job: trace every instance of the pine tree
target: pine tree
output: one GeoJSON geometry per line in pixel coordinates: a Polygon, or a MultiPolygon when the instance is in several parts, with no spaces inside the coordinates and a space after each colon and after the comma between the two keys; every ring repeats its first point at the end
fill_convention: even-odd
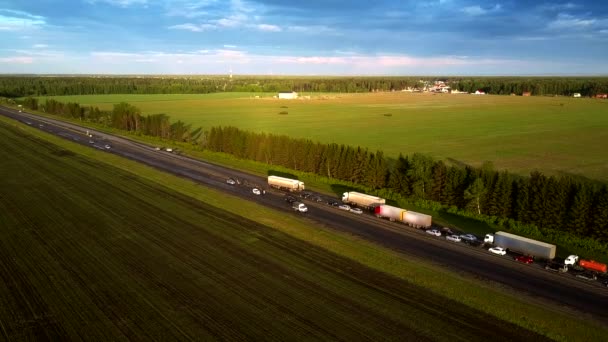
{"type": "Polygon", "coordinates": [[[594,235],[598,238],[604,241],[608,241],[608,188],[605,186],[603,186],[596,196],[596,200],[593,206],[592,213],[592,219],[594,235]]]}
{"type": "Polygon", "coordinates": [[[479,214],[481,214],[482,199],[486,191],[485,187],[481,178],[477,178],[465,191],[464,196],[465,194],[465,199],[469,200],[467,207],[473,210],[479,214]]]}
{"type": "Polygon", "coordinates": [[[590,218],[592,202],[592,196],[590,187],[585,184],[579,184],[576,190],[573,203],[568,214],[569,214],[568,227],[570,232],[577,234],[580,236],[587,236],[591,230],[590,225],[590,218]]]}
{"type": "Polygon", "coordinates": [[[444,190],[445,186],[446,188],[447,172],[447,167],[443,161],[438,161],[433,165],[432,170],[432,181],[430,197],[433,200],[441,203],[445,199],[443,198],[444,190]]]}

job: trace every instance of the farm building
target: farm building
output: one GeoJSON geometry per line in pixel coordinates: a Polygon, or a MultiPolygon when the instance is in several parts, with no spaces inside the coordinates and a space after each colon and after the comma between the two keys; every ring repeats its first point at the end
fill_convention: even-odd
{"type": "Polygon", "coordinates": [[[573,97],[578,98],[582,97],[581,96],[581,94],[579,93],[575,93],[574,92],[573,97]]]}
{"type": "Polygon", "coordinates": [[[476,90],[474,94],[477,95],[485,95],[486,93],[482,90],[476,90]]]}
{"type": "Polygon", "coordinates": [[[523,91],[522,96],[531,96],[531,92],[524,92],[523,91]]]}
{"type": "Polygon", "coordinates": [[[289,92],[279,92],[278,97],[280,99],[295,99],[298,97],[298,93],[293,91],[289,92]]]}
{"type": "Polygon", "coordinates": [[[608,94],[598,94],[597,93],[596,98],[604,99],[607,99],[608,98],[608,94]]]}

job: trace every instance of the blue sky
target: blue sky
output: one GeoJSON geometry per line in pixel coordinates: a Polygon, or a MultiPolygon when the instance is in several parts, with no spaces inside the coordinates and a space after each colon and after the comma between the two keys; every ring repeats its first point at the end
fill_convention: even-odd
{"type": "Polygon", "coordinates": [[[352,0],[348,1],[320,0],[287,1],[279,0],[80,0],[64,1],[42,0],[0,1],[0,73],[47,73],[174,74],[225,74],[231,70],[236,74],[367,75],[608,75],[608,6],[604,0],[563,2],[559,1],[401,0],[352,0]]]}

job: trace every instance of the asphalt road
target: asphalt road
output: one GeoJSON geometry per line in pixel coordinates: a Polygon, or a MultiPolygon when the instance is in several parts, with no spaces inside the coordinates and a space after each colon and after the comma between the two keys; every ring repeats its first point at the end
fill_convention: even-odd
{"type": "Polygon", "coordinates": [[[600,281],[590,281],[577,278],[570,273],[560,274],[545,270],[538,264],[527,265],[514,261],[511,257],[493,255],[484,249],[447,241],[442,237],[436,237],[398,223],[379,219],[369,214],[358,215],[340,210],[324,203],[303,200],[309,208],[309,213],[295,213],[284,199],[285,193],[267,187],[265,178],[163,151],[158,151],[153,147],[126,139],[89,129],[92,138],[85,135],[87,128],[6,108],[0,107],[1,114],[78,143],[119,155],[183,177],[187,177],[200,183],[295,215],[304,215],[309,219],[330,228],[355,235],[413,257],[424,259],[456,271],[494,282],[529,295],[528,300],[542,303],[553,302],[566,311],[577,311],[576,315],[581,315],[608,325],[608,288],[602,287],[600,281]],[[251,189],[255,186],[266,190],[266,194],[259,196],[252,194],[251,189]],[[230,185],[225,182],[227,178],[238,179],[242,184],[230,185]]]}

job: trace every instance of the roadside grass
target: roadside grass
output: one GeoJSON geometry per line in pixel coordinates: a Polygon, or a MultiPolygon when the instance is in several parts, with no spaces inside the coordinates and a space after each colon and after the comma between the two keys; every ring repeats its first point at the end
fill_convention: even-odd
{"type": "MultiPolygon", "coordinates": [[[[50,222],[61,223],[61,231],[48,232],[46,236],[32,228],[33,217],[48,222],[58,208],[54,206],[47,209],[48,203],[65,204],[66,199],[46,198],[40,196],[48,201],[39,202],[38,196],[25,196],[19,200],[28,202],[24,206],[34,209],[30,212],[21,210],[12,195],[10,201],[3,201],[4,205],[13,205],[9,211],[6,207],[1,211],[12,213],[1,216],[3,220],[17,220],[31,226],[23,231],[41,241],[52,243],[68,243],[80,252],[84,247],[79,247],[90,233],[100,238],[105,236],[111,238],[103,247],[113,251],[109,246],[118,242],[128,243],[120,253],[126,253],[133,258],[131,247],[153,259],[147,267],[162,265],[171,265],[167,280],[174,276],[180,279],[185,274],[191,274],[180,268],[179,263],[173,264],[162,258],[170,258],[163,240],[173,241],[171,236],[175,234],[186,243],[203,230],[219,239],[227,239],[232,228],[242,233],[239,237],[245,245],[254,244],[252,248],[248,249],[248,253],[260,253],[264,250],[273,249],[267,245],[255,245],[261,240],[265,241],[282,240],[273,245],[284,243],[288,239],[284,234],[331,252],[337,255],[357,262],[372,269],[377,270],[404,280],[409,284],[428,289],[443,298],[448,298],[465,305],[482,311],[506,321],[558,340],[592,340],[603,341],[608,334],[606,327],[595,323],[585,317],[576,317],[548,307],[530,303],[524,298],[503,289],[499,285],[490,284],[454,273],[433,265],[427,261],[419,260],[393,252],[352,236],[338,233],[322,227],[317,227],[307,220],[276,212],[252,202],[246,201],[197,185],[191,181],[160,172],[153,169],[125,159],[89,148],[77,145],[5,118],[0,118],[4,122],[59,147],[58,151],[68,151],[59,153],[54,159],[69,160],[69,167],[46,162],[41,164],[37,171],[37,177],[32,177],[26,173],[28,169],[19,158],[26,160],[34,154],[21,143],[18,147],[12,146],[18,158],[13,157],[11,163],[4,164],[3,172],[9,172],[11,177],[3,175],[2,179],[15,189],[13,193],[17,194],[16,188],[23,189],[23,183],[15,181],[13,175],[20,175],[28,180],[36,180],[31,188],[36,194],[54,193],[53,189],[58,189],[70,198],[69,203],[77,206],[59,209],[61,216],[50,222]],[[259,224],[274,228],[274,233],[263,228],[243,231],[243,227],[233,226],[227,223],[226,215],[222,209],[240,217],[244,213],[258,213],[254,216],[248,215],[249,219],[255,219],[259,224]],[[159,225],[156,215],[150,215],[151,212],[157,213],[168,222],[176,221],[181,224],[154,229],[147,236],[147,242],[154,240],[152,244],[137,245],[137,236],[159,225]],[[224,217],[216,230],[202,225],[197,221],[202,212],[213,211],[215,218],[224,217]],[[113,222],[111,235],[101,231],[97,232],[92,228],[99,219],[98,215],[113,222]],[[50,175],[63,175],[59,186],[55,187],[49,185],[39,190],[50,175]],[[129,220],[125,229],[123,220],[135,217],[140,218],[150,216],[142,226],[129,220]],[[118,210],[114,207],[108,212],[97,205],[109,206],[109,202],[116,202],[116,206],[124,205],[128,209],[118,210]],[[99,183],[94,189],[82,190],[83,185],[88,184],[83,178],[99,183]],[[75,222],[80,222],[76,230],[65,228],[65,222],[75,222]],[[191,204],[189,199],[184,199],[183,195],[199,200],[204,203],[191,204]],[[124,171],[116,172],[108,172],[110,167],[102,164],[107,164],[124,171]],[[146,208],[135,206],[135,199],[140,199],[146,208]],[[188,210],[179,207],[175,202],[188,204],[188,210]],[[139,188],[134,193],[133,183],[146,189],[139,188]],[[114,217],[114,213],[122,213],[127,217],[114,217]],[[87,203],[88,207],[78,208],[79,203],[87,203]],[[157,195],[161,188],[166,188],[171,190],[163,190],[162,196],[157,195]],[[77,174],[81,186],[73,181],[77,174]],[[167,193],[180,193],[181,195],[174,194],[165,199],[167,193]],[[130,207],[137,208],[131,214],[130,207]],[[97,218],[87,216],[94,213],[97,218]],[[77,171],[73,172],[69,169],[74,167],[77,171]],[[71,199],[77,193],[81,195],[71,199]],[[189,224],[183,225],[184,220],[189,224]]],[[[129,269],[142,273],[142,266],[145,271],[147,266],[134,257],[127,267],[116,260],[116,266],[125,271],[120,276],[124,276],[129,269]]],[[[120,281],[129,292],[120,292],[126,300],[139,291],[138,284],[130,279],[120,281]]],[[[95,260],[113,259],[112,255],[104,254],[99,251],[101,247],[94,242],[89,241],[90,256],[96,256],[95,260]]],[[[42,254],[26,262],[31,271],[35,271],[37,263],[42,264],[51,260],[60,261],[42,254]]],[[[428,326],[423,320],[424,315],[419,316],[401,313],[423,330],[428,326]]],[[[325,255],[311,246],[300,250],[302,255],[308,255],[315,259],[325,255]]],[[[386,299],[373,302],[379,305],[370,311],[386,306],[386,311],[379,311],[395,313],[391,301],[386,299]]],[[[109,327],[116,322],[108,322],[107,318],[98,322],[99,334],[110,333],[109,327]]],[[[148,304],[137,303],[142,305],[141,309],[149,313],[147,305],[156,305],[154,301],[147,301],[145,295],[146,289],[143,293],[134,297],[148,304]]],[[[433,338],[445,339],[449,331],[443,331],[444,326],[432,319],[433,324],[439,324],[442,328],[434,327],[435,331],[443,332],[433,338]]],[[[360,296],[359,289],[349,284],[342,286],[353,289],[346,292],[355,297],[360,296]]],[[[94,287],[103,292],[104,281],[97,278],[94,287]]],[[[2,234],[6,240],[20,235],[15,232],[2,234]]],[[[79,296],[81,290],[77,285],[69,296],[79,296]]],[[[81,317],[90,316],[104,316],[99,312],[93,313],[81,313],[81,317]]],[[[18,251],[3,246],[4,254],[12,252],[16,255],[18,251]]],[[[419,301],[424,302],[429,298],[436,298],[427,292],[419,301]]],[[[64,286],[62,291],[76,284],[52,284],[57,287],[64,286]]],[[[189,253],[184,256],[188,264],[192,262],[193,254],[189,253]]],[[[100,277],[113,268],[102,267],[100,277]]],[[[132,328],[132,322],[126,321],[122,329],[132,328]]],[[[153,329],[160,334],[165,322],[153,329]]],[[[277,260],[294,258],[282,255],[276,255],[277,260]]],[[[196,309],[181,302],[186,306],[186,313],[196,309]]],[[[18,242],[33,244],[31,240],[16,241],[12,239],[13,243],[18,242]]],[[[255,271],[246,279],[257,279],[255,271]]],[[[242,223],[249,222],[242,218],[233,217],[242,223]]],[[[339,273],[350,274],[343,268],[339,268],[339,273]]],[[[310,273],[310,265],[306,265],[303,269],[310,273]]],[[[52,315],[50,321],[57,320],[59,316],[52,315]]],[[[209,282],[200,285],[203,289],[209,286],[209,282]]],[[[356,269],[356,263],[345,267],[356,269]]],[[[71,326],[70,331],[76,331],[79,327],[71,326]]],[[[401,316],[393,316],[387,324],[401,316]]],[[[466,340],[468,336],[455,334],[461,338],[466,340]]],[[[486,324],[483,320],[471,324],[486,324]]],[[[207,216],[206,221],[216,222],[207,216]]],[[[58,249],[45,251],[57,253],[58,249]]],[[[195,249],[206,250],[197,245],[195,249]]],[[[276,275],[267,275],[272,280],[276,275]]],[[[328,285],[336,283],[334,278],[328,285]]],[[[6,302],[7,298],[3,295],[2,299],[6,302]]],[[[34,301],[43,299],[33,297],[34,301]]],[[[257,224],[247,223],[251,227],[257,224]]],[[[406,310],[415,310],[410,306],[406,310]]],[[[37,144],[39,149],[44,144],[37,144]]],[[[289,241],[295,246],[297,242],[289,241]]],[[[281,325],[275,322],[272,326],[281,325]]],[[[155,276],[163,278],[159,273],[155,276]]],[[[440,310],[434,314],[440,315],[440,310]]],[[[69,315],[62,311],[62,315],[69,315]]],[[[178,326],[178,322],[171,323],[178,326]]],[[[159,295],[154,293],[149,296],[159,295]]],[[[415,308],[415,304],[409,303],[415,308]]]]}
{"type": "Polygon", "coordinates": [[[527,174],[536,169],[550,175],[566,174],[608,181],[608,170],[602,146],[608,145],[608,118],[605,114],[608,102],[595,99],[580,99],[561,97],[482,96],[438,94],[412,94],[396,92],[392,93],[348,94],[313,94],[310,100],[285,100],[271,99],[273,94],[231,93],[192,95],[98,95],[51,97],[61,101],[98,106],[103,109],[111,109],[113,104],[123,101],[132,103],[142,109],[144,114],[164,113],[197,127],[225,126],[230,125],[246,130],[282,134],[328,143],[334,142],[384,151],[385,155],[395,157],[399,154],[425,153],[438,158],[480,166],[485,161],[492,161],[498,170],[507,169],[520,174],[527,174]],[[289,115],[277,115],[282,109],[287,105],[289,115]]]}

